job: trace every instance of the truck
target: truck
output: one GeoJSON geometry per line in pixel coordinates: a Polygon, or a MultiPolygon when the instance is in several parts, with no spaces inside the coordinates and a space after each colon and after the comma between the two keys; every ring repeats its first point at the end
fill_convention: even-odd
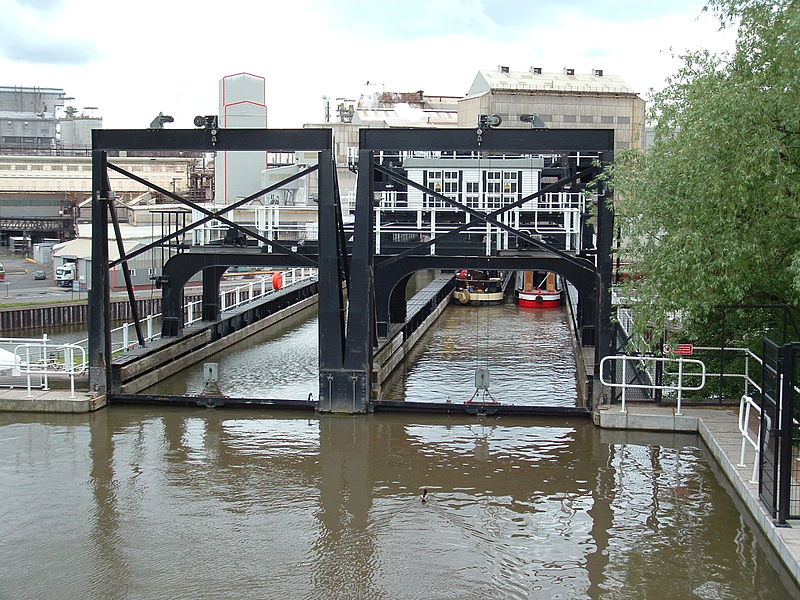
{"type": "Polygon", "coordinates": [[[77,262],[67,262],[55,269],[55,281],[58,286],[65,287],[73,287],[73,282],[77,279],[78,273],[78,269],[77,262]]]}

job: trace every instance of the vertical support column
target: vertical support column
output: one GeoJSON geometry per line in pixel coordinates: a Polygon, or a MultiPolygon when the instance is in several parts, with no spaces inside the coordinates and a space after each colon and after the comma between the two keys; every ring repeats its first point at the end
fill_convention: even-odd
{"type": "MultiPolygon", "coordinates": [[[[373,165],[372,151],[360,150],[359,154],[355,220],[350,273],[351,278],[348,301],[347,324],[341,366],[336,370],[329,361],[323,369],[322,332],[320,348],[321,357],[319,411],[356,414],[367,412],[371,388],[373,343],[375,334],[374,321],[374,295],[373,270],[374,256],[373,165]]],[[[320,234],[320,265],[322,268],[322,239],[320,234]]],[[[323,328],[321,306],[320,311],[320,332],[323,328]]],[[[320,297],[323,301],[324,291],[320,288],[320,297]]]]}
{"type": "MultiPolygon", "coordinates": [[[[597,219],[597,262],[598,276],[597,299],[597,329],[595,349],[595,376],[599,379],[599,366],[603,357],[613,354],[613,342],[611,316],[611,289],[613,270],[612,250],[614,221],[611,192],[609,188],[602,185],[598,196],[597,219]]],[[[600,156],[602,164],[607,164],[613,160],[613,153],[605,153],[600,156]]],[[[596,388],[596,395],[601,390],[599,384],[596,388]]]]}
{"type": "Polygon", "coordinates": [[[331,151],[323,151],[319,153],[319,200],[318,204],[319,242],[318,280],[319,300],[319,411],[324,412],[333,412],[336,404],[334,400],[334,382],[343,367],[345,342],[344,317],[344,302],[340,276],[342,262],[346,261],[346,249],[341,247],[338,229],[339,218],[336,213],[339,208],[336,201],[334,164],[331,151]]]}
{"type": "Polygon", "coordinates": [[[210,267],[203,270],[202,273],[203,293],[202,298],[202,320],[207,321],[217,321],[220,317],[220,281],[227,267],[224,266],[220,267],[210,267]]]}
{"type": "Polygon", "coordinates": [[[109,213],[108,202],[109,194],[107,174],[107,152],[100,150],[92,150],[92,236],[91,287],[88,293],[89,379],[89,391],[99,395],[106,394],[111,387],[110,365],[111,361],[110,306],[109,279],[108,266],[109,261],[108,242],[108,217],[109,213]]]}

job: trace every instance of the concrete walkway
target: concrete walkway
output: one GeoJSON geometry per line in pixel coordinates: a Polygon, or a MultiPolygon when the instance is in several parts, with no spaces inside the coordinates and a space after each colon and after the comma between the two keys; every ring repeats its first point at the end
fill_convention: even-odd
{"type": "Polygon", "coordinates": [[[19,412],[47,412],[70,413],[82,413],[94,411],[106,405],[105,396],[91,396],[84,392],[75,391],[75,398],[70,398],[70,391],[63,389],[52,389],[47,391],[39,389],[31,389],[32,398],[27,397],[27,388],[0,388],[0,411],[19,412]]]}
{"type": "Polygon", "coordinates": [[[700,408],[682,407],[682,416],[676,416],[674,407],[627,403],[625,414],[620,411],[620,406],[604,407],[599,412],[599,425],[603,428],[621,430],[657,431],[696,433],[701,437],[723,472],[795,582],[800,583],[800,520],[789,521],[789,527],[777,527],[758,498],[757,483],[750,483],[755,455],[753,448],[748,443],[745,458],[745,467],[736,466],[739,462],[742,439],[738,426],[738,407],[700,408]]]}

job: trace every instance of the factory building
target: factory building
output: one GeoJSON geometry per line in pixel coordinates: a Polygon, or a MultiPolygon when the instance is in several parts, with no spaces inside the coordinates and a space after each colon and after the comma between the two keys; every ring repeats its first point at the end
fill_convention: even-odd
{"type": "Polygon", "coordinates": [[[502,119],[501,127],[531,127],[530,121],[519,118],[524,115],[537,115],[545,127],[557,129],[615,129],[615,150],[621,150],[631,147],[644,148],[645,102],[619,76],[606,74],[600,69],[595,69],[590,73],[577,73],[573,68],[566,68],[560,73],[544,73],[541,68],[533,67],[527,71],[512,71],[509,67],[501,66],[494,70],[479,71],[465,97],[458,101],[458,127],[475,127],[480,114],[497,115],[502,119]]]}

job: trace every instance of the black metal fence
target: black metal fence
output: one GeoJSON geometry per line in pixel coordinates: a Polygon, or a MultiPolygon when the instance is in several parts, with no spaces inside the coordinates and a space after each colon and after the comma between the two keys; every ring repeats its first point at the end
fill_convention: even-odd
{"type": "Polygon", "coordinates": [[[764,337],[762,349],[762,391],[760,399],[761,416],[759,426],[759,479],[758,490],[759,498],[779,524],[785,524],[788,519],[800,518],[800,470],[798,446],[800,442],[800,426],[798,422],[798,408],[795,402],[798,378],[798,363],[797,356],[800,349],[800,342],[779,344],[764,337]]]}

